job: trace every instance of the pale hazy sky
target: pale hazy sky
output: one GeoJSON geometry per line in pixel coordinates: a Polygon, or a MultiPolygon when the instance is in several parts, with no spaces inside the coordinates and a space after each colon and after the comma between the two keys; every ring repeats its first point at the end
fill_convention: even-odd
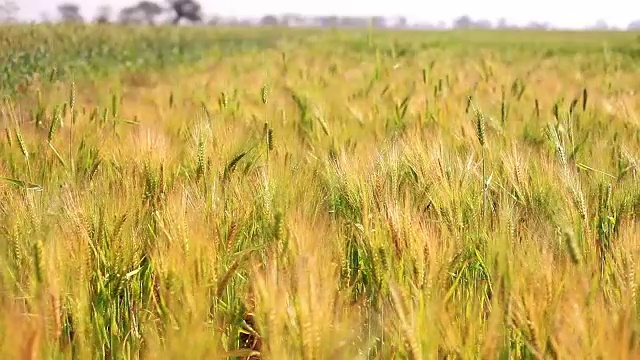
{"type": "MultiPolygon", "coordinates": [[[[509,23],[521,25],[531,21],[548,22],[554,25],[564,27],[580,27],[589,26],[601,19],[614,26],[625,27],[632,21],[640,18],[640,0],[585,0],[528,0],[524,1],[492,0],[477,1],[471,0],[445,0],[434,2],[414,0],[317,0],[313,1],[277,0],[200,0],[206,14],[215,14],[227,16],[258,17],[265,14],[297,13],[307,15],[369,15],[406,16],[410,22],[419,21],[437,22],[442,21],[450,23],[453,18],[466,14],[475,19],[483,18],[494,21],[502,17],[507,18],[509,23]]],[[[21,10],[21,19],[38,19],[44,11],[52,17],[56,17],[56,5],[65,0],[16,0],[21,10]]],[[[108,5],[115,9],[135,4],[139,0],[69,0],[80,5],[85,16],[93,16],[95,9],[102,5],[108,5]]],[[[159,0],[158,3],[166,3],[165,0],[159,0]]]]}

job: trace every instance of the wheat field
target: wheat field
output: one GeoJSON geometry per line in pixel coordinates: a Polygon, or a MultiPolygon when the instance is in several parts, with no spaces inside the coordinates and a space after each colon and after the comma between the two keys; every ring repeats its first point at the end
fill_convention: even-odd
{"type": "Polygon", "coordinates": [[[10,27],[3,32],[0,168],[0,358],[7,359],[539,359],[631,359],[640,357],[639,280],[640,240],[640,35],[632,33],[509,32],[471,31],[411,32],[227,29],[125,29],[114,26],[36,27],[10,27]]]}

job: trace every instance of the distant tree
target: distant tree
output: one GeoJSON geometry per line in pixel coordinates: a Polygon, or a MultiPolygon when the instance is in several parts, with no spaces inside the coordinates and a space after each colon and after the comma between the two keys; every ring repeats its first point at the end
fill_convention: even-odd
{"type": "Polygon", "coordinates": [[[80,9],[78,5],[71,3],[65,3],[58,6],[58,11],[60,15],[63,22],[76,23],[83,22],[83,19],[80,13],[80,9]]]}
{"type": "Polygon", "coordinates": [[[133,23],[132,18],[134,17],[132,16],[135,11],[134,7],[126,7],[121,9],[118,13],[117,20],[117,22],[121,24],[126,25],[133,23]]]}
{"type": "Polygon", "coordinates": [[[279,21],[277,17],[273,15],[266,15],[261,19],[260,24],[264,26],[275,26],[279,25],[279,21]]]}
{"type": "Polygon", "coordinates": [[[142,1],[134,6],[124,8],[119,12],[118,21],[123,24],[145,24],[154,25],[156,22],[156,18],[163,13],[164,9],[156,3],[149,1],[142,1]]]}
{"type": "Polygon", "coordinates": [[[155,24],[155,20],[158,16],[162,14],[164,10],[161,6],[154,2],[144,0],[138,3],[136,7],[144,16],[146,18],[146,22],[151,25],[155,24]]]}
{"type": "Polygon", "coordinates": [[[496,26],[499,29],[508,29],[510,26],[505,18],[500,18],[496,26]]]}
{"type": "Polygon", "coordinates": [[[384,17],[380,16],[375,16],[370,19],[371,26],[374,28],[385,28],[387,25],[387,21],[384,17]]]}
{"type": "Polygon", "coordinates": [[[12,0],[2,0],[0,3],[0,23],[8,23],[17,21],[17,16],[19,8],[16,2],[12,0]]]}
{"type": "Polygon", "coordinates": [[[340,19],[336,16],[321,16],[319,20],[320,26],[325,27],[336,27],[339,25],[340,19]]]}
{"type": "Polygon", "coordinates": [[[628,30],[640,30],[640,20],[636,20],[632,22],[627,26],[628,30]]]}
{"type": "Polygon", "coordinates": [[[453,27],[459,29],[466,29],[471,28],[473,23],[472,19],[469,16],[465,15],[454,20],[453,27]]]}
{"type": "Polygon", "coordinates": [[[103,24],[108,23],[110,22],[112,10],[110,6],[104,6],[98,7],[96,18],[95,16],[94,22],[99,24],[103,24]]]}
{"type": "Polygon", "coordinates": [[[528,23],[525,28],[527,29],[538,30],[547,30],[551,29],[551,26],[547,23],[533,22],[528,23]]]}
{"type": "Polygon", "coordinates": [[[408,24],[408,22],[406,17],[399,17],[395,25],[396,28],[401,28],[399,29],[406,28],[408,24]]]}
{"type": "Polygon", "coordinates": [[[591,28],[593,30],[609,30],[610,28],[608,24],[603,19],[599,19],[591,28]]]}
{"type": "Polygon", "coordinates": [[[490,29],[494,26],[492,24],[489,20],[483,19],[482,19],[472,23],[472,27],[478,29],[490,29]]]}
{"type": "Polygon", "coordinates": [[[222,24],[224,21],[224,19],[222,17],[218,16],[212,16],[207,23],[208,25],[215,26],[222,24]]]}
{"type": "Polygon", "coordinates": [[[465,15],[456,19],[453,24],[453,28],[464,29],[490,29],[493,27],[491,22],[487,20],[483,19],[474,21],[469,16],[465,15]]]}
{"type": "Polygon", "coordinates": [[[362,17],[346,16],[338,18],[338,23],[340,27],[357,28],[363,28],[367,27],[370,23],[368,18],[362,17]]]}
{"type": "Polygon", "coordinates": [[[183,19],[193,22],[198,22],[202,21],[201,6],[199,3],[194,0],[169,0],[171,7],[175,14],[175,17],[172,24],[178,24],[183,19]]]}
{"type": "Polygon", "coordinates": [[[302,16],[298,14],[292,13],[285,13],[287,14],[283,14],[280,18],[280,24],[286,26],[299,26],[304,24],[306,19],[302,16]]]}

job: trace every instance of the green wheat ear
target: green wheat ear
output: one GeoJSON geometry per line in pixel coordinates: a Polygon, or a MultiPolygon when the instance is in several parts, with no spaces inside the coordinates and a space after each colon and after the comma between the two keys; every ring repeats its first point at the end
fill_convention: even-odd
{"type": "Polygon", "coordinates": [[[112,94],[111,105],[111,113],[114,119],[118,117],[118,101],[116,93],[112,94]]]}
{"type": "Polygon", "coordinates": [[[21,132],[19,128],[16,128],[15,132],[16,138],[18,142],[19,147],[24,157],[28,160],[29,158],[29,153],[26,147],[26,145],[22,136],[21,132]]]}
{"type": "Polygon", "coordinates": [[[201,137],[198,142],[197,157],[197,164],[196,175],[199,177],[203,175],[204,175],[205,169],[205,140],[201,137]]]}
{"type": "Polygon", "coordinates": [[[9,127],[5,128],[5,136],[6,136],[9,147],[12,147],[13,143],[13,139],[11,135],[10,129],[8,128],[9,127]]]}
{"type": "Polygon", "coordinates": [[[269,128],[267,130],[267,137],[266,135],[267,144],[269,151],[272,151],[273,149],[273,129],[269,128]]]}
{"type": "Polygon", "coordinates": [[[38,240],[33,243],[33,249],[34,267],[36,278],[38,284],[42,284],[45,278],[45,274],[43,260],[43,245],[41,240],[38,240]]]}
{"type": "Polygon", "coordinates": [[[273,150],[273,129],[269,126],[267,122],[265,122],[263,128],[263,133],[265,137],[265,140],[267,147],[268,152],[273,150]]]}
{"type": "Polygon", "coordinates": [[[52,83],[55,81],[57,74],[57,69],[54,67],[50,70],[49,82],[52,83]]]}
{"type": "Polygon", "coordinates": [[[72,81],[71,84],[69,96],[69,105],[72,110],[75,109],[76,105],[76,95],[75,82],[72,81]]]}
{"type": "Polygon", "coordinates": [[[474,107],[472,101],[471,97],[469,97],[469,102],[474,111],[476,120],[476,134],[479,142],[484,148],[485,144],[485,121],[483,113],[474,107]]]}
{"type": "Polygon", "coordinates": [[[555,126],[549,124],[546,130],[547,134],[556,150],[558,156],[560,161],[565,169],[567,165],[567,158],[565,149],[557,130],[555,126]]]}
{"type": "Polygon", "coordinates": [[[575,265],[579,265],[582,261],[582,257],[574,236],[571,232],[567,231],[563,231],[563,235],[566,246],[572,261],[575,265]]]}
{"type": "Polygon", "coordinates": [[[56,107],[55,109],[54,107],[54,112],[48,134],[48,142],[51,142],[55,134],[55,132],[60,125],[61,121],[61,117],[60,112],[58,107],[56,107]]]}
{"type": "Polygon", "coordinates": [[[261,96],[262,102],[265,106],[267,104],[268,100],[269,93],[269,89],[267,85],[264,85],[261,89],[261,96]]]}

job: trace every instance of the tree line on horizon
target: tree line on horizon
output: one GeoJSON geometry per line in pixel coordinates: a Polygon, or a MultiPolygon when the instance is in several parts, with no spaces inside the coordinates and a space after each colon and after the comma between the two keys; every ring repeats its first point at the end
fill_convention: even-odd
{"type": "MultiPolygon", "coordinates": [[[[215,15],[208,16],[204,14],[200,2],[196,0],[165,0],[164,4],[148,0],[141,0],[134,4],[115,11],[108,5],[98,7],[96,16],[92,19],[86,19],[82,16],[80,6],[73,2],[63,2],[57,8],[58,16],[56,21],[68,23],[83,23],[139,25],[178,24],[184,23],[214,26],[218,25],[235,26],[283,26],[316,27],[353,27],[396,28],[400,29],[407,28],[438,29],[450,28],[463,29],[522,29],[553,30],[554,26],[548,23],[532,22],[524,26],[516,26],[508,23],[506,19],[501,19],[495,23],[485,19],[475,20],[467,15],[460,16],[450,24],[441,21],[436,24],[409,24],[406,18],[402,17],[391,18],[383,16],[366,17],[350,16],[307,16],[296,14],[285,14],[281,15],[267,14],[259,19],[239,18],[227,18],[215,15]]],[[[0,22],[14,22],[19,8],[15,0],[0,0],[0,22]]],[[[588,29],[597,30],[625,30],[609,26],[606,22],[600,20],[588,29]]],[[[636,20],[627,25],[627,30],[640,30],[640,20],[636,20]]],[[[47,15],[42,15],[42,21],[48,23],[54,21],[47,15]]]]}

